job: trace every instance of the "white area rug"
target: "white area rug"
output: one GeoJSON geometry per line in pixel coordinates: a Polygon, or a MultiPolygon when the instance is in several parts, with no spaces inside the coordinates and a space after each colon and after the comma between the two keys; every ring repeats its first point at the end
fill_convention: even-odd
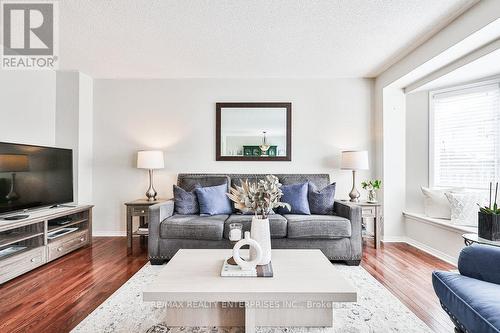
{"type": "MultiPolygon", "coordinates": [[[[419,333],[432,332],[429,328],[373,277],[361,267],[352,267],[341,265],[336,265],[337,269],[358,288],[358,303],[340,303],[334,310],[334,328],[321,329],[313,328],[279,328],[275,329],[267,328],[258,329],[260,333],[289,332],[305,332],[330,333],[345,332],[349,333],[380,332],[392,332],[419,333]]],[[[152,266],[148,263],[74,329],[73,333],[121,332],[162,333],[235,333],[244,332],[243,328],[168,328],[165,324],[164,309],[142,301],[142,289],[155,278],[163,266],[152,266]]]]}

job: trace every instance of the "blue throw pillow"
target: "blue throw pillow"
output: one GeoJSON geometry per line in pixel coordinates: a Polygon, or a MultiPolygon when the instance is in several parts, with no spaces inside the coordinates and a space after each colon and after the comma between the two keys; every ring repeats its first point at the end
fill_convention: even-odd
{"type": "Polygon", "coordinates": [[[325,215],[332,215],[333,213],[334,199],[336,187],[336,183],[333,183],[320,190],[319,191],[313,183],[309,182],[308,188],[308,197],[309,207],[312,214],[325,215]]]}
{"type": "Polygon", "coordinates": [[[197,196],[199,204],[200,215],[210,215],[232,214],[232,207],[230,199],[227,196],[227,183],[220,185],[207,187],[197,188],[194,190],[197,196]]]}
{"type": "Polygon", "coordinates": [[[295,214],[310,215],[310,210],[308,200],[308,182],[303,183],[287,185],[283,185],[281,188],[283,195],[280,200],[291,205],[291,211],[286,208],[279,207],[279,214],[295,214]]]}
{"type": "MultiPolygon", "coordinates": [[[[195,194],[194,189],[191,191],[187,191],[180,187],[173,184],[174,204],[174,210],[176,214],[187,215],[199,214],[199,206],[196,193],[195,194]]],[[[195,189],[199,187],[199,185],[195,185],[195,189]]]]}

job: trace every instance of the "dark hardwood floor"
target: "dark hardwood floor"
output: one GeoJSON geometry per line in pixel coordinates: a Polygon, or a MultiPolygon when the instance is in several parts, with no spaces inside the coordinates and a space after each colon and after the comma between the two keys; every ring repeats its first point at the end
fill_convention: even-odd
{"type": "Polygon", "coordinates": [[[114,237],[104,238],[93,238],[93,244],[89,247],[83,248],[6,283],[0,287],[0,332],[34,332],[38,333],[59,332],[68,332],[73,328],[142,267],[147,261],[147,251],[139,248],[139,241],[135,244],[133,255],[127,256],[126,237],[114,237]]]}
{"type": "MultiPolygon", "coordinates": [[[[126,238],[122,237],[101,238],[95,238],[92,246],[81,249],[0,286],[0,333],[19,332],[68,332],[73,328],[142,267],[147,261],[146,249],[140,247],[137,238],[133,255],[127,257],[126,238]]],[[[433,330],[437,332],[454,332],[450,321],[441,309],[432,289],[430,274],[435,269],[451,270],[455,267],[406,244],[395,243],[383,245],[379,250],[374,250],[370,241],[364,247],[363,267],[395,295],[433,330]]]]}
{"type": "Polygon", "coordinates": [[[375,250],[370,242],[365,242],[363,254],[362,267],[366,270],[387,288],[435,332],[442,333],[454,332],[454,327],[449,318],[441,308],[438,299],[433,290],[431,279],[431,273],[435,270],[454,270],[456,267],[436,258],[405,243],[384,243],[380,249],[375,250]]]}

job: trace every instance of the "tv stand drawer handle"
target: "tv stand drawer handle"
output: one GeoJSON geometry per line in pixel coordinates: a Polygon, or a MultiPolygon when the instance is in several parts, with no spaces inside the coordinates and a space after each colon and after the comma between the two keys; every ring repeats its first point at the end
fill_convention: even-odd
{"type": "Polygon", "coordinates": [[[32,258],[31,261],[32,262],[39,262],[40,260],[40,258],[34,257],[36,258],[32,258]]]}
{"type": "Polygon", "coordinates": [[[80,242],[84,242],[85,240],[84,236],[83,238],[82,236],[80,239],[80,242]]]}
{"type": "Polygon", "coordinates": [[[63,251],[63,247],[61,246],[62,247],[58,247],[57,250],[59,252],[63,251]]]}

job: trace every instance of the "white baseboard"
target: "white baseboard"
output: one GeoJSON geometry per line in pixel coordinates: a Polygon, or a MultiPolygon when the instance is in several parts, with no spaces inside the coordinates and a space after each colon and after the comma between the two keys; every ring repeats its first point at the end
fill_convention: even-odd
{"type": "Polygon", "coordinates": [[[92,234],[93,237],[125,237],[126,235],[126,231],[93,231],[92,234]]]}
{"type": "Polygon", "coordinates": [[[406,243],[415,247],[442,260],[448,263],[456,266],[458,262],[458,259],[451,256],[443,252],[433,248],[427,245],[410,238],[407,238],[407,242],[406,243]]]}
{"type": "Polygon", "coordinates": [[[451,256],[443,252],[433,248],[427,245],[405,236],[392,236],[390,237],[384,237],[383,242],[391,243],[396,242],[405,243],[410,245],[416,248],[448,263],[457,266],[457,258],[451,256]]]}
{"type": "Polygon", "coordinates": [[[381,240],[385,243],[391,243],[398,242],[407,243],[407,240],[408,238],[404,236],[385,236],[383,240],[381,240]]]}

